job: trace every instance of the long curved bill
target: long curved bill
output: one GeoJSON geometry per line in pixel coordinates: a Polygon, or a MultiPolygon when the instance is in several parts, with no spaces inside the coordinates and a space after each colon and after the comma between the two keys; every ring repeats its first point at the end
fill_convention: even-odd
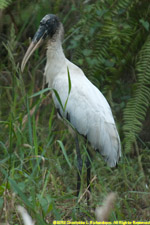
{"type": "Polygon", "coordinates": [[[23,73],[26,64],[30,57],[36,49],[40,46],[43,41],[42,37],[38,40],[40,41],[32,41],[26,52],[21,64],[21,70],[23,73]]]}
{"type": "Polygon", "coordinates": [[[30,45],[27,50],[27,52],[26,52],[21,64],[21,71],[23,72],[24,69],[26,64],[30,57],[37,48],[42,44],[45,39],[47,35],[47,27],[43,25],[40,25],[37,31],[34,36],[30,45]]]}

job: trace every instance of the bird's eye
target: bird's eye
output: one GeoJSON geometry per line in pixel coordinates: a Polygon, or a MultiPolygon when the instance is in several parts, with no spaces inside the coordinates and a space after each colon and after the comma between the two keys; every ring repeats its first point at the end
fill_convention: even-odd
{"type": "Polygon", "coordinates": [[[46,21],[46,24],[49,24],[51,20],[50,19],[46,21]]]}
{"type": "Polygon", "coordinates": [[[41,20],[40,25],[44,25],[44,24],[41,20]]]}

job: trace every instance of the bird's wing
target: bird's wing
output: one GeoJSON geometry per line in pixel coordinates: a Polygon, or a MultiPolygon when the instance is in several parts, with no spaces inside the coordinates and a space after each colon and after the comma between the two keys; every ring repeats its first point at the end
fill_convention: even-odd
{"type": "Polygon", "coordinates": [[[73,126],[80,134],[84,135],[95,149],[99,150],[104,157],[110,167],[114,167],[118,161],[118,160],[121,155],[121,149],[119,136],[116,127],[112,114],[110,107],[105,98],[102,94],[84,75],[82,71],[77,67],[73,69],[70,69],[71,85],[71,91],[68,98],[68,79],[67,73],[62,75],[63,72],[58,75],[55,79],[53,83],[53,88],[56,89],[60,97],[63,106],[65,105],[67,98],[68,99],[64,115],[63,110],[57,98],[53,92],[53,97],[56,108],[59,109],[59,112],[68,119],[73,126]]]}

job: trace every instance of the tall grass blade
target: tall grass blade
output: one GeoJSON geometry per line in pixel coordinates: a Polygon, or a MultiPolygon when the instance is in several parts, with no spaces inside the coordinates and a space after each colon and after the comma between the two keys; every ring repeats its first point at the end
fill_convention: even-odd
{"type": "Polygon", "coordinates": [[[64,107],[64,112],[65,112],[68,101],[71,90],[71,81],[69,69],[67,66],[68,81],[68,94],[64,107]]]}
{"type": "Polygon", "coordinates": [[[33,116],[33,141],[35,150],[35,154],[37,157],[38,153],[38,143],[36,129],[36,125],[35,116],[33,116]]]}
{"type": "Polygon", "coordinates": [[[61,107],[63,110],[64,112],[64,108],[62,102],[58,93],[54,88],[53,90],[58,101],[61,106],[61,107]]]}
{"type": "Polygon", "coordinates": [[[9,177],[8,179],[10,184],[15,191],[16,193],[17,191],[17,193],[25,204],[31,209],[34,209],[33,205],[31,204],[25,195],[21,190],[15,181],[13,180],[9,177]]]}
{"type": "Polygon", "coordinates": [[[56,141],[59,143],[59,144],[61,148],[65,158],[71,170],[72,167],[68,157],[65,149],[63,143],[59,140],[56,141]]]}
{"type": "Polygon", "coordinates": [[[38,92],[37,92],[29,97],[30,98],[36,97],[40,95],[45,93],[45,92],[53,90],[50,88],[46,88],[41,90],[38,92]]]}
{"type": "Polygon", "coordinates": [[[29,106],[28,98],[26,98],[27,109],[28,119],[28,125],[29,139],[30,145],[34,146],[33,145],[33,140],[32,133],[32,129],[31,118],[29,106]]]}
{"type": "Polygon", "coordinates": [[[68,96],[70,94],[71,90],[71,81],[69,69],[67,66],[68,79],[69,88],[68,91],[68,96]]]}

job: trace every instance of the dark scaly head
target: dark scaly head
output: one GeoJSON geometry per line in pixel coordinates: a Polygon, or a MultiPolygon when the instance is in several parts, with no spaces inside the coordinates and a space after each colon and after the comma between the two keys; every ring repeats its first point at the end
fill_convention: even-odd
{"type": "Polygon", "coordinates": [[[22,61],[21,68],[22,73],[24,69],[26,64],[30,57],[33,53],[44,41],[48,39],[52,39],[52,41],[59,30],[61,26],[61,23],[59,19],[56,15],[51,14],[47,14],[49,15],[44,16],[40,22],[40,24],[38,29],[34,36],[30,45],[27,50],[25,55],[22,61]]]}

